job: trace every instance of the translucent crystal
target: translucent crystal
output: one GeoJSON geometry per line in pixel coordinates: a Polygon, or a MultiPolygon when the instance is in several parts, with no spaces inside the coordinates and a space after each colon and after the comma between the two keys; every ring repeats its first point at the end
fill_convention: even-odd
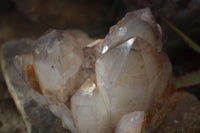
{"type": "Polygon", "coordinates": [[[12,61],[14,61],[14,65],[17,71],[17,72],[21,77],[29,88],[30,93],[32,94],[32,98],[40,104],[47,104],[46,101],[46,99],[42,96],[42,92],[37,80],[36,79],[34,70],[33,65],[33,58],[31,54],[23,54],[15,56],[14,60],[12,61]]]}
{"type": "Polygon", "coordinates": [[[102,53],[105,53],[109,49],[130,38],[135,36],[143,39],[147,41],[151,46],[156,48],[159,50],[161,50],[161,34],[159,30],[160,29],[155,22],[151,12],[149,8],[144,8],[146,9],[143,9],[127,13],[125,17],[120,20],[117,24],[111,27],[109,32],[107,36],[105,37],[104,44],[102,49],[102,53]]]}
{"type": "Polygon", "coordinates": [[[70,34],[64,33],[57,31],[51,31],[51,32],[43,36],[38,40],[34,43],[34,48],[33,52],[34,60],[34,68],[41,87],[44,93],[48,95],[52,95],[56,98],[61,102],[65,102],[68,98],[74,92],[75,76],[79,69],[83,60],[83,55],[76,41],[70,34]]]}
{"type": "Polygon", "coordinates": [[[57,132],[59,128],[59,133],[63,132],[67,133],[65,128],[62,127],[59,118],[56,118],[54,114],[48,109],[46,103],[44,103],[44,97],[35,89],[36,85],[32,86],[35,81],[34,78],[32,63],[33,59],[31,55],[31,45],[32,41],[27,39],[20,39],[22,40],[8,42],[4,46],[3,44],[2,50],[1,63],[4,76],[8,89],[11,94],[16,105],[18,110],[22,116],[24,121],[27,126],[27,132],[29,133],[40,132],[55,133],[57,132]]]}
{"type": "Polygon", "coordinates": [[[83,133],[110,133],[109,124],[109,116],[102,98],[99,92],[98,88],[96,88],[96,84],[90,79],[89,78],[73,96],[71,100],[71,108],[74,120],[78,129],[78,132],[83,133]]]}
{"type": "Polygon", "coordinates": [[[122,50],[128,46],[123,44],[123,43],[117,47],[110,50],[97,60],[96,65],[97,82],[100,92],[103,97],[108,109],[111,116],[111,126],[115,127],[120,118],[124,115],[132,111],[136,111],[140,110],[143,111],[147,111],[156,98],[163,93],[165,88],[166,88],[171,75],[171,66],[168,59],[163,57],[162,55],[153,48],[145,41],[139,38],[135,38],[137,39],[133,43],[132,47],[130,47],[128,51],[122,50]],[[159,80],[162,79],[162,81],[159,80]]]}
{"type": "MultiPolygon", "coordinates": [[[[117,79],[122,68],[127,59],[127,57],[135,40],[135,38],[131,38],[122,44],[115,48],[114,48],[104,55],[99,58],[96,63],[95,67],[97,82],[98,87],[101,94],[103,98],[107,109],[110,116],[111,110],[111,99],[112,95],[110,91],[113,86],[117,81],[117,79]]],[[[111,122],[113,117],[111,115],[111,122]]],[[[118,91],[117,89],[116,91],[118,91]]]]}
{"type": "Polygon", "coordinates": [[[20,54],[22,55],[18,55],[13,59],[15,67],[20,76],[22,76],[22,77],[25,81],[26,82],[28,83],[29,77],[30,76],[26,73],[30,73],[26,71],[31,71],[32,68],[33,70],[33,58],[31,54],[20,54]]]}
{"type": "Polygon", "coordinates": [[[73,133],[77,133],[77,128],[76,130],[75,124],[73,120],[73,118],[71,112],[68,108],[64,103],[59,103],[57,104],[53,104],[49,105],[50,110],[54,113],[55,117],[56,116],[62,120],[62,124],[64,128],[69,129],[71,129],[69,130],[73,133]]]}
{"type": "Polygon", "coordinates": [[[138,111],[134,112],[124,115],[120,120],[116,129],[115,133],[141,133],[144,127],[143,127],[145,124],[145,115],[144,111],[138,111]]]}
{"type": "Polygon", "coordinates": [[[77,131],[74,125],[72,115],[71,117],[71,112],[68,108],[64,103],[67,102],[68,98],[74,93],[75,89],[76,75],[82,63],[83,59],[83,54],[77,43],[75,38],[73,38],[70,34],[57,31],[51,31],[51,32],[43,36],[38,40],[34,44],[34,48],[33,52],[34,58],[34,69],[40,85],[44,95],[47,101],[50,106],[50,110],[57,116],[62,119],[64,125],[68,128],[74,133],[77,131]]]}

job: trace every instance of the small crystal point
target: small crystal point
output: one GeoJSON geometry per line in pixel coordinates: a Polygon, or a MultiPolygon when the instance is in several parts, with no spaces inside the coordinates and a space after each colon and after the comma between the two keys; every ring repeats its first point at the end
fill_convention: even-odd
{"type": "Polygon", "coordinates": [[[145,122],[145,115],[144,111],[135,111],[137,112],[133,112],[125,115],[121,118],[115,131],[115,133],[141,133],[145,122]]]}
{"type": "Polygon", "coordinates": [[[71,112],[66,105],[62,103],[58,103],[57,105],[55,104],[49,105],[50,110],[54,113],[54,115],[61,119],[62,121],[63,127],[67,129],[71,129],[69,130],[73,133],[77,133],[77,129],[76,129],[75,125],[71,112]]]}
{"type": "Polygon", "coordinates": [[[96,85],[91,79],[88,79],[81,87],[73,96],[71,100],[71,108],[74,120],[78,129],[78,132],[83,133],[110,133],[109,128],[109,120],[108,113],[106,109],[105,105],[96,85]]]}
{"type": "Polygon", "coordinates": [[[92,96],[93,94],[94,89],[95,91],[96,86],[95,82],[94,84],[92,80],[88,79],[81,87],[80,89],[83,95],[88,95],[92,96]]]}

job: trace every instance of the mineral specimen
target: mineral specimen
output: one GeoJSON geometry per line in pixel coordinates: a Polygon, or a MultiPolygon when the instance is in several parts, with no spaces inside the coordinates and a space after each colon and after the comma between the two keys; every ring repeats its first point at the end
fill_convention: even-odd
{"type": "Polygon", "coordinates": [[[170,62],[168,58],[162,50],[161,35],[161,28],[155,22],[149,8],[144,9],[128,13],[121,21],[111,28],[105,39],[95,41],[88,44],[87,41],[81,41],[85,38],[80,39],[68,32],[54,30],[47,33],[32,43],[32,53],[18,53],[14,60],[18,72],[24,76],[25,81],[32,92],[32,96],[34,100],[44,106],[47,105],[52,113],[56,116],[61,119],[64,127],[74,133],[131,133],[149,131],[155,130],[165,116],[175,104],[176,98],[173,94],[174,90],[171,82],[171,74],[172,70],[170,62]]]}

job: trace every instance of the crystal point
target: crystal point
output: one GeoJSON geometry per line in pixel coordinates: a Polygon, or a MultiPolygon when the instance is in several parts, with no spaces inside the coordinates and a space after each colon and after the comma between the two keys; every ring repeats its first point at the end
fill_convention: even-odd
{"type": "Polygon", "coordinates": [[[79,132],[84,133],[110,133],[109,130],[109,120],[108,113],[106,109],[105,105],[101,96],[94,82],[90,79],[89,78],[73,96],[71,100],[71,108],[74,119],[79,132]]]}
{"type": "Polygon", "coordinates": [[[144,127],[145,121],[145,115],[144,111],[137,111],[135,112],[134,112],[124,115],[120,120],[116,129],[115,133],[141,133],[144,127]]]}
{"type": "Polygon", "coordinates": [[[76,133],[76,129],[74,125],[72,116],[70,111],[66,105],[63,103],[68,102],[68,98],[74,93],[75,85],[75,79],[83,60],[83,54],[81,50],[78,46],[76,39],[68,33],[64,33],[59,31],[54,30],[43,36],[38,40],[34,44],[34,49],[33,53],[34,59],[34,68],[40,85],[44,95],[47,101],[50,106],[50,110],[57,116],[62,119],[63,123],[74,133],[76,133]]]}
{"type": "Polygon", "coordinates": [[[159,30],[159,28],[155,22],[151,12],[149,8],[139,10],[130,12],[126,14],[124,18],[120,20],[117,24],[111,27],[109,32],[104,41],[103,51],[104,53],[106,48],[107,50],[117,45],[117,44],[126,40],[129,38],[134,37],[134,36],[137,37],[141,38],[147,41],[151,46],[156,48],[160,50],[161,48],[161,34],[159,30]]]}
{"type": "Polygon", "coordinates": [[[74,81],[75,75],[78,71],[81,65],[83,56],[82,51],[78,48],[76,40],[69,34],[60,32],[55,30],[43,36],[37,41],[34,44],[34,49],[33,53],[34,59],[34,68],[41,87],[44,92],[44,93],[51,94],[55,95],[60,101],[66,101],[70,95],[74,92],[74,81]]]}

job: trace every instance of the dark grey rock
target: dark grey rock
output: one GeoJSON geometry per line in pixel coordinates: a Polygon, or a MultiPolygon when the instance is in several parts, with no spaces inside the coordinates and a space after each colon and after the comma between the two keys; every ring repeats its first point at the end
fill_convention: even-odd
{"type": "Polygon", "coordinates": [[[22,119],[22,118],[17,110],[13,101],[11,100],[13,99],[9,99],[5,100],[1,100],[0,103],[0,133],[27,133],[26,127],[22,119]]]}
{"type": "Polygon", "coordinates": [[[186,92],[179,92],[177,93],[179,98],[176,108],[173,111],[168,114],[163,123],[158,129],[156,132],[157,133],[199,133],[200,131],[200,103],[197,98],[193,95],[186,92]]]}

